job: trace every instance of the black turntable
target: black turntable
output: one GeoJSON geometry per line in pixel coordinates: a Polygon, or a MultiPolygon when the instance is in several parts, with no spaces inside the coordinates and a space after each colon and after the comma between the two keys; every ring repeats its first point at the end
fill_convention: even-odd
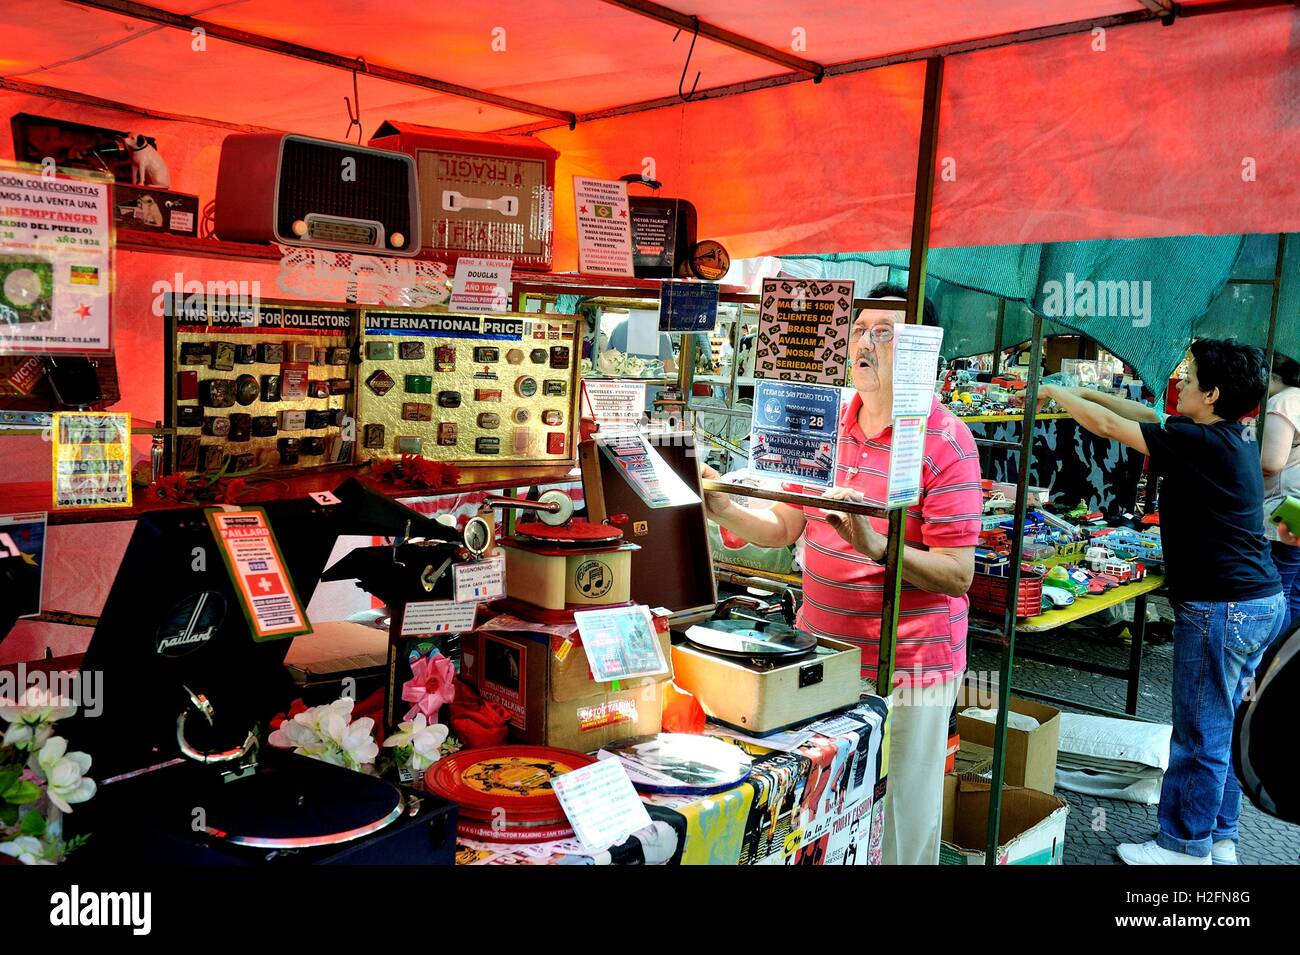
{"type": "MultiPolygon", "coordinates": [[[[138,521],[83,663],[83,671],[98,671],[104,691],[101,716],[79,716],[60,729],[93,757],[99,793],[66,818],[67,836],[90,834],[87,845],[69,858],[75,864],[120,864],[122,860],[169,863],[246,864],[269,862],[453,864],[455,844],[455,806],[436,798],[403,790],[381,779],[260,744],[273,713],[285,711],[297,692],[282,667],[289,640],[254,641],[201,507],[143,515],[138,521]]],[[[339,534],[394,534],[410,528],[438,539],[449,530],[350,481],[333,492],[341,503],[326,506],[307,499],[270,503],[264,508],[304,607],[339,534]]]]}

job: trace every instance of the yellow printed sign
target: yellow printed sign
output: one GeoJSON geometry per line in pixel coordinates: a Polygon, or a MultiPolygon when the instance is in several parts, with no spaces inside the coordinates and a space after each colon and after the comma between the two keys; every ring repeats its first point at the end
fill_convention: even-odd
{"type": "Polygon", "coordinates": [[[52,431],[52,489],[54,509],[130,507],[132,503],[130,415],[96,412],[61,412],[54,415],[52,431]]]}

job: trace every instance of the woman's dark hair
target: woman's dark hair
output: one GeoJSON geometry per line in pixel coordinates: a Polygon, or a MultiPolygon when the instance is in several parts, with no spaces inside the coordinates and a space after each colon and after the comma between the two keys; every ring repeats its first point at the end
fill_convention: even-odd
{"type": "Polygon", "coordinates": [[[1242,344],[1232,339],[1199,339],[1191,344],[1191,352],[1196,363],[1196,376],[1200,390],[1205,393],[1217,387],[1220,396],[1212,405],[1214,414],[1227,421],[1236,421],[1255,409],[1263,400],[1268,388],[1268,375],[1263,351],[1255,346],[1242,344]]]}
{"type": "MultiPolygon", "coordinates": [[[[870,299],[881,299],[896,298],[904,300],[908,298],[907,288],[897,284],[886,282],[882,282],[873,287],[866,297],[870,299]]],[[[927,326],[938,327],[937,311],[931,300],[927,297],[923,300],[922,315],[922,324],[927,326]]]]}
{"type": "Polygon", "coordinates": [[[1273,373],[1277,375],[1284,385],[1291,387],[1300,387],[1300,363],[1280,353],[1275,353],[1273,364],[1273,373]]]}

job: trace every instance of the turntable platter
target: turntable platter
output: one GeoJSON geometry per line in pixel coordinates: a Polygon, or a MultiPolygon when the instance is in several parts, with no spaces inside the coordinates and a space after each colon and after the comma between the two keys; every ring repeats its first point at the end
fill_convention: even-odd
{"type": "Polygon", "coordinates": [[[752,657],[781,657],[805,654],[816,647],[816,638],[811,634],[776,623],[761,624],[747,620],[720,620],[690,627],[684,634],[691,643],[702,649],[731,656],[752,657]]]}
{"type": "MultiPolygon", "coordinates": [[[[297,765],[292,773],[269,767],[246,779],[216,784],[199,803],[206,813],[205,831],[211,836],[239,845],[271,849],[300,849],[344,843],[381,830],[399,818],[405,805],[402,795],[394,786],[377,778],[353,772],[323,774],[297,765]]],[[[293,757],[311,765],[314,761],[306,757],[293,757]]]]}

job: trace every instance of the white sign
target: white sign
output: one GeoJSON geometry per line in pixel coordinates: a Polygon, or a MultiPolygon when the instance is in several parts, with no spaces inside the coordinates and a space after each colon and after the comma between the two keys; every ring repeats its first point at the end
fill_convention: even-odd
{"type": "Polygon", "coordinates": [[[577,837],[587,852],[599,852],[619,843],[632,833],[652,825],[644,804],[636,792],[620,759],[602,759],[593,764],[568,772],[552,780],[551,785],[577,837]]]}
{"type": "Polygon", "coordinates": [[[604,434],[598,432],[595,437],[598,447],[618,468],[618,472],[636,492],[641,499],[651,508],[673,507],[700,503],[700,498],[647,440],[643,434],[632,432],[604,434]]]}
{"type": "Polygon", "coordinates": [[[452,569],[453,575],[455,599],[457,603],[476,603],[505,596],[505,558],[503,554],[477,561],[454,564],[452,569]]]}
{"type": "Polygon", "coordinates": [[[627,607],[573,612],[593,678],[597,682],[607,682],[665,673],[668,669],[649,609],[644,606],[627,607]]]}
{"type": "Polygon", "coordinates": [[[931,409],[937,375],[937,366],[944,329],[898,322],[894,327],[893,405],[892,417],[928,416],[931,409]]]}
{"type": "Polygon", "coordinates": [[[918,417],[895,418],[893,422],[888,484],[887,507],[893,507],[899,505],[916,503],[920,498],[921,480],[927,417],[918,417]]]}
{"type": "Polygon", "coordinates": [[[450,303],[451,311],[476,312],[506,312],[509,308],[513,261],[508,259],[472,258],[458,258],[450,303]]]}
{"type": "Polygon", "coordinates": [[[628,205],[627,186],[626,182],[592,179],[575,176],[573,180],[579,247],[579,269],[580,273],[630,276],[634,275],[631,228],[628,205]]]}
{"type": "Polygon", "coordinates": [[[459,603],[449,600],[442,601],[412,602],[405,605],[401,628],[401,636],[416,636],[431,634],[467,632],[473,628],[478,605],[474,603],[459,603]]]}
{"type": "Polygon", "coordinates": [[[33,172],[10,163],[0,163],[0,354],[33,353],[109,353],[112,347],[110,325],[111,293],[110,259],[113,238],[110,184],[105,180],[33,172]]]}
{"type": "Polygon", "coordinates": [[[583,379],[582,387],[591,416],[600,427],[601,433],[636,431],[646,406],[646,385],[642,382],[622,380],[605,380],[583,379]]]}

